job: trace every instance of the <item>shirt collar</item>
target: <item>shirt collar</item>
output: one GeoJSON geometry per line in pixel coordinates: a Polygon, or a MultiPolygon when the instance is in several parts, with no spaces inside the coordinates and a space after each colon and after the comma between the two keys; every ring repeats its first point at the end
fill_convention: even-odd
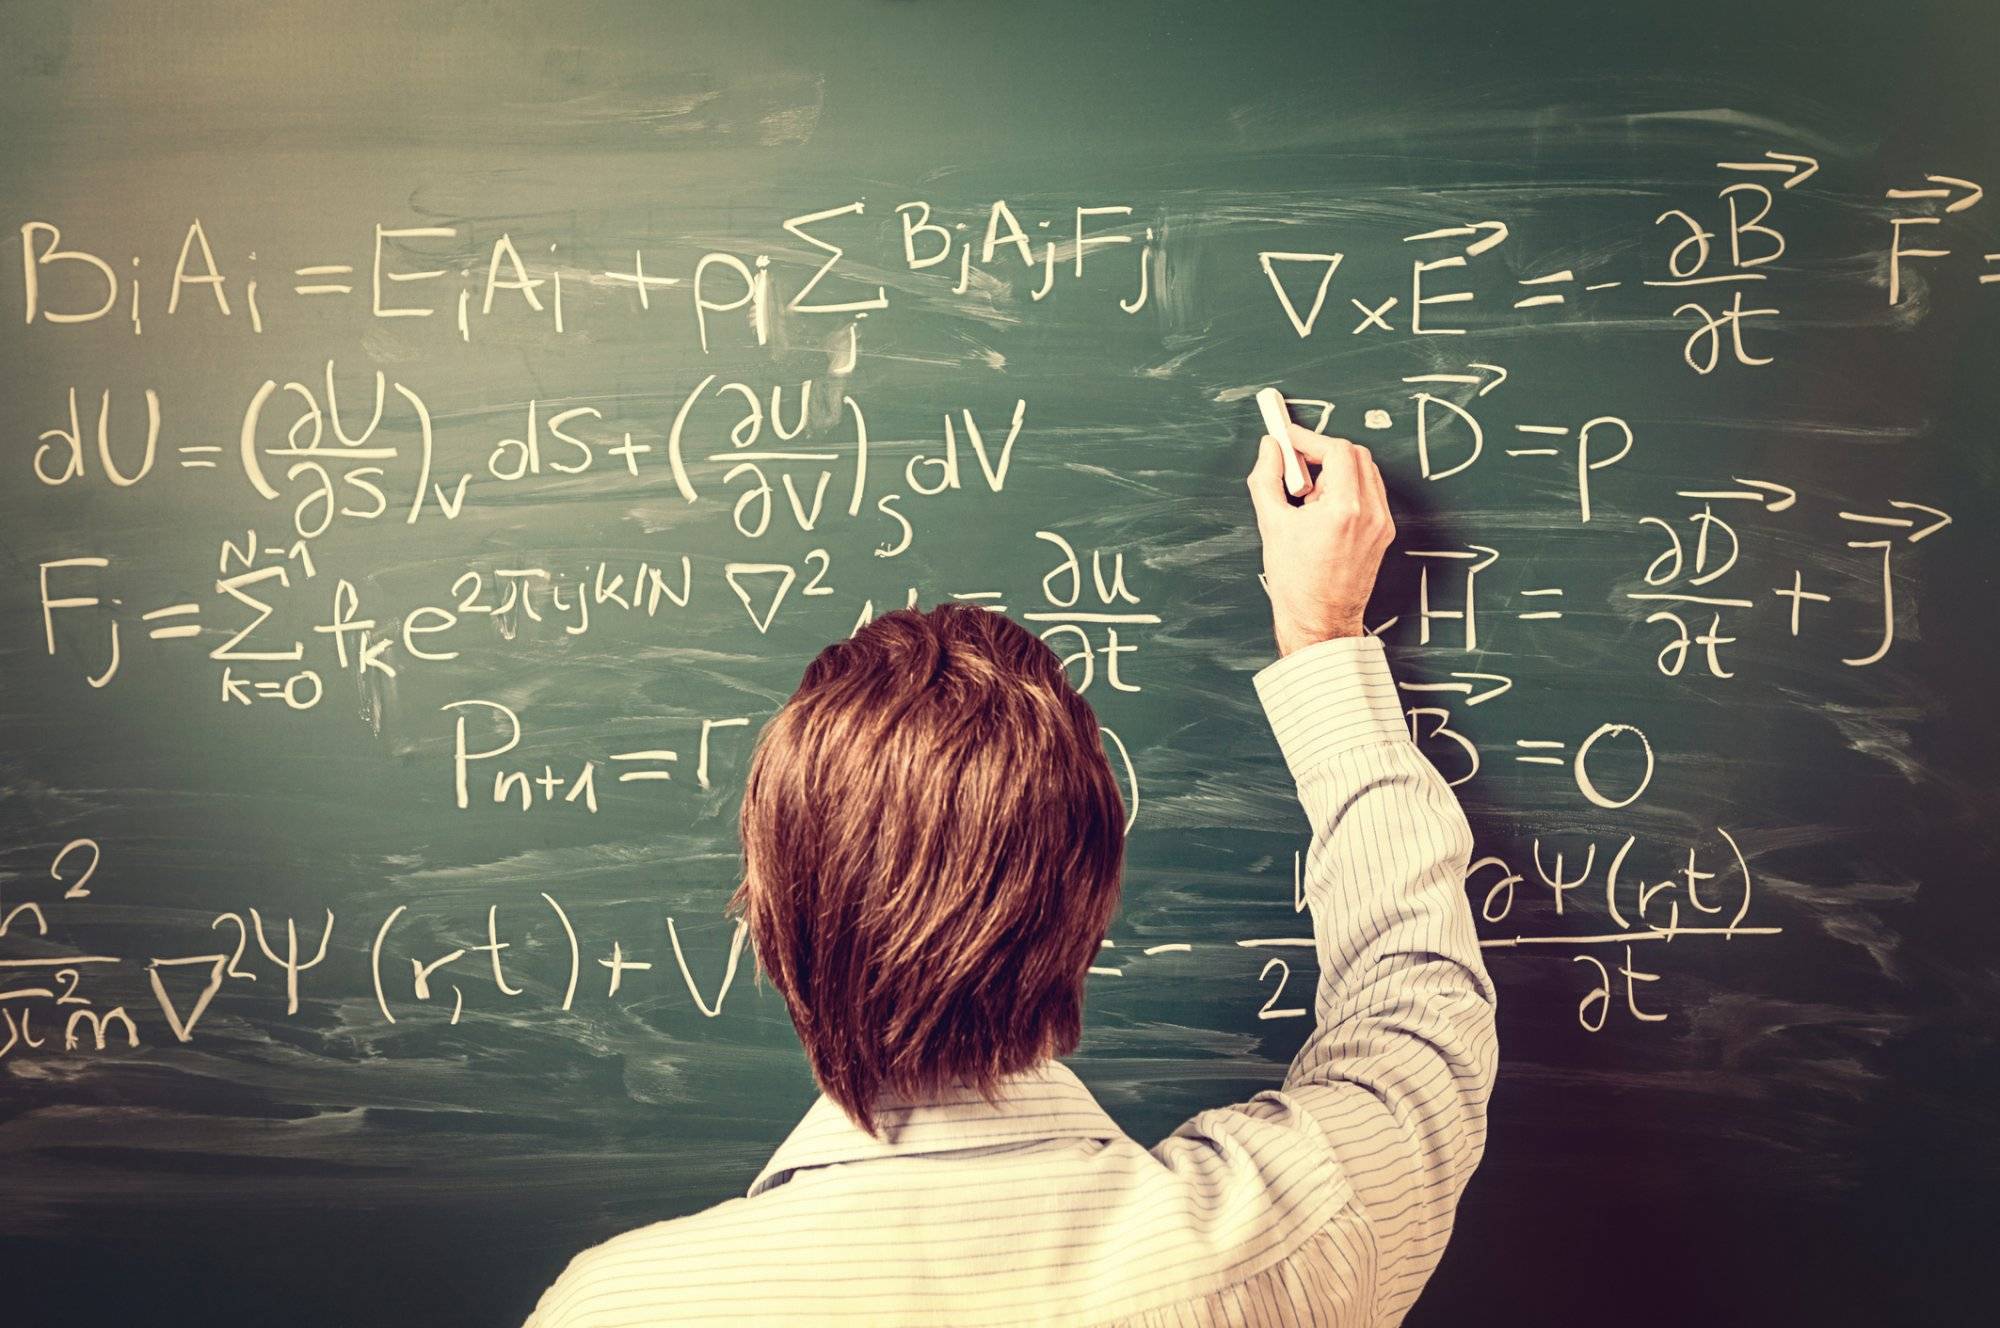
{"type": "Polygon", "coordinates": [[[1001,1081],[990,1104],[970,1087],[956,1085],[920,1102],[888,1096],[875,1109],[879,1138],[862,1131],[831,1098],[822,1093],[751,1184],[749,1198],[785,1182],[799,1169],[881,1157],[906,1156],[1069,1138],[1116,1139],[1123,1134],[1072,1070],[1057,1061],[1048,1060],[1001,1081]]]}

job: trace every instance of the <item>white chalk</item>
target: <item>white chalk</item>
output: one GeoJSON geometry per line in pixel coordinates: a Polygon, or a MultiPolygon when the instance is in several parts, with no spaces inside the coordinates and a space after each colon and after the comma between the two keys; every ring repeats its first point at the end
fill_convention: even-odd
{"type": "Polygon", "coordinates": [[[1283,456],[1285,481],[1287,492],[1297,497],[1308,488],[1307,476],[1289,436],[1289,418],[1282,394],[1274,386],[1260,390],[1255,396],[1262,415],[1266,432],[1277,439],[1283,456]]]}

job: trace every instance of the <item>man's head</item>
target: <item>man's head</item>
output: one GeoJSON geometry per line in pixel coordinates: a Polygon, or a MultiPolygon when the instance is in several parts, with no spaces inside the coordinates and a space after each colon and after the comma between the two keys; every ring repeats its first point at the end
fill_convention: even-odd
{"type": "Polygon", "coordinates": [[[756,742],[740,816],[746,873],[730,904],[746,918],[760,967],[785,998],[819,1084],[863,1129],[874,1129],[873,1106],[884,1092],[914,1098],[955,1082],[988,1092],[999,1079],[1078,1045],[1084,979],[1117,904],[1125,813],[1094,715],[1047,644],[1001,614],[962,604],[891,612],[822,651],[756,742]]]}

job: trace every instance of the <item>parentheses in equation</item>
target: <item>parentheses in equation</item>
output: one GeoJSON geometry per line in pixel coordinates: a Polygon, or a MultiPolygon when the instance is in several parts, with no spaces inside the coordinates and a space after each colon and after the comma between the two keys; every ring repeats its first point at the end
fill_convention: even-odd
{"type": "MultiPolygon", "coordinates": [[[[1621,931],[1629,928],[1629,924],[1617,906],[1616,895],[1618,874],[1636,841],[1636,836],[1628,834],[1626,840],[1614,854],[1606,872],[1606,899],[1608,915],[1621,931]]],[[[1644,882],[1640,881],[1640,889],[1644,890],[1644,882]]]]}
{"type": "Polygon", "coordinates": [[[691,504],[697,501],[697,494],[690,481],[682,455],[682,435],[686,418],[701,395],[715,380],[716,374],[710,374],[698,383],[677,411],[668,437],[668,456],[672,474],[678,489],[685,501],[691,504]]]}
{"type": "Polygon", "coordinates": [[[1137,771],[1128,747],[1120,736],[1109,727],[1100,725],[1100,732],[1116,747],[1127,776],[1127,782],[1131,795],[1131,802],[1123,829],[1127,836],[1136,820],[1139,809],[1140,795],[1137,771]]]}
{"type": "Polygon", "coordinates": [[[268,501],[275,501],[280,497],[279,492],[266,479],[256,453],[256,435],[262,409],[269,398],[277,389],[276,381],[267,379],[255,393],[245,412],[240,437],[240,458],[246,476],[260,495],[268,501]]]}
{"type": "Polygon", "coordinates": [[[393,1024],[398,1022],[388,1006],[382,980],[380,963],[382,947],[395,920],[408,906],[400,904],[387,914],[372,943],[370,953],[371,975],[376,1000],[387,1022],[393,1024]]]}
{"type": "Polygon", "coordinates": [[[412,406],[418,418],[421,450],[420,470],[406,524],[413,524],[418,520],[430,482],[434,449],[433,426],[427,407],[418,395],[404,384],[398,382],[393,385],[412,406]]]}
{"type": "Polygon", "coordinates": [[[843,407],[852,411],[856,432],[856,458],[854,480],[848,511],[850,516],[858,515],[861,509],[862,496],[865,490],[868,456],[868,436],[866,423],[859,403],[849,394],[842,392],[843,407]]]}
{"type": "Polygon", "coordinates": [[[576,933],[564,910],[554,898],[545,892],[541,892],[541,897],[548,902],[560,920],[567,936],[570,952],[570,973],[562,1007],[566,1011],[571,1010],[580,970],[580,950],[576,933]]]}
{"type": "Polygon", "coordinates": [[[1743,874],[1744,884],[1741,904],[1725,932],[1725,938],[1734,933],[1747,914],[1752,891],[1751,876],[1746,860],[1736,840],[1723,827],[1717,826],[1717,832],[1728,843],[1743,874]]]}

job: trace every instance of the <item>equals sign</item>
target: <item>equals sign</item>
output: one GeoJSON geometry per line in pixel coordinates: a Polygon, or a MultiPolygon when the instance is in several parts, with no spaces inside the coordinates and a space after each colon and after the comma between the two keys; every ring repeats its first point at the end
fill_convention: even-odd
{"type": "MultiPolygon", "coordinates": [[[[1539,740],[1517,740],[1516,747],[1533,751],[1551,750],[1560,751],[1565,748],[1565,744],[1557,741],[1539,740]]],[[[1565,762],[1561,757],[1550,755],[1516,755],[1514,759],[1519,763],[1561,765],[1565,762]]]]}
{"type": "MultiPolygon", "coordinates": [[[[633,761],[669,762],[678,760],[677,751],[661,749],[609,754],[610,761],[633,761]]],[[[619,782],[670,780],[670,771],[662,770],[637,770],[620,773],[618,777],[619,782]]]]}
{"type": "MultiPolygon", "coordinates": [[[[352,293],[353,287],[349,284],[334,282],[309,282],[294,286],[294,293],[302,296],[352,293]]],[[[337,277],[351,275],[353,271],[352,265],[333,264],[295,268],[295,276],[303,278],[337,277]]]]}
{"type": "MultiPolygon", "coordinates": [[[[998,591],[990,592],[951,592],[951,598],[962,601],[969,600],[987,600],[998,599],[1002,593],[998,591]]],[[[996,613],[1006,613],[1006,606],[1002,604],[982,604],[978,606],[996,613]]]]}
{"type": "MultiPolygon", "coordinates": [[[[1518,618],[1523,621],[1558,619],[1564,616],[1560,610],[1540,610],[1518,614],[1518,618]]],[[[1565,594],[1561,588],[1543,588],[1521,591],[1523,597],[1560,597],[1565,594]]]]}
{"type": "MultiPolygon", "coordinates": [[[[168,606],[142,614],[142,621],[149,622],[170,618],[198,615],[200,608],[198,603],[191,602],[168,606]]],[[[200,629],[198,624],[189,623],[150,628],[148,635],[155,640],[188,638],[199,635],[200,629]]]]}
{"type": "MultiPolygon", "coordinates": [[[[187,445],[178,448],[179,453],[185,456],[193,455],[198,458],[221,453],[223,449],[220,445],[187,445]]],[[[211,459],[196,459],[179,461],[181,468],[216,468],[217,462],[211,459]]]]}
{"type": "MultiPolygon", "coordinates": [[[[1560,437],[1568,436],[1570,429],[1560,426],[1532,424],[1515,424],[1515,431],[1524,434],[1560,437]]],[[[1531,456],[1549,456],[1559,454],[1556,447],[1508,448],[1505,453],[1508,457],[1531,456]]]]}
{"type": "MultiPolygon", "coordinates": [[[[1543,293],[1528,296],[1514,302],[1513,307],[1519,309],[1565,303],[1565,296],[1559,293],[1543,293]]],[[[1555,273],[1535,278],[1521,280],[1517,284],[1526,287],[1533,287],[1575,281],[1574,271],[1566,269],[1555,273]]]]}

